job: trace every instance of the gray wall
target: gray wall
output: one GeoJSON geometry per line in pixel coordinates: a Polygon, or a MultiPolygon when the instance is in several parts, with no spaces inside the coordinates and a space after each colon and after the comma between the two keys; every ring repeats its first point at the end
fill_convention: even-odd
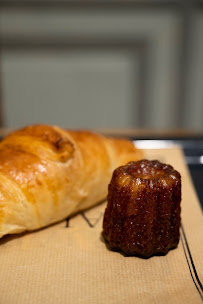
{"type": "Polygon", "coordinates": [[[175,128],[184,127],[196,129],[203,129],[202,115],[203,111],[203,62],[202,58],[203,50],[203,14],[200,8],[189,11],[181,10],[174,6],[153,8],[145,6],[142,10],[132,6],[124,9],[117,7],[99,7],[90,6],[86,8],[81,7],[58,6],[50,8],[46,5],[36,6],[29,6],[3,5],[0,14],[0,22],[2,46],[1,51],[1,76],[2,98],[4,114],[4,125],[10,127],[17,127],[38,122],[56,124],[67,127],[76,128],[80,127],[97,128],[109,127],[113,128],[132,127],[161,128],[175,128]]]}

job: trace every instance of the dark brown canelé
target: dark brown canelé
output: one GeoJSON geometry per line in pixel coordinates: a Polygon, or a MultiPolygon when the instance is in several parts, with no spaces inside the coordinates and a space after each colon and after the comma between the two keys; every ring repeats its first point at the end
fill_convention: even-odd
{"type": "Polygon", "coordinates": [[[158,254],[165,254],[171,249],[176,247],[179,241],[180,217],[181,187],[181,176],[172,166],[164,164],[156,160],[151,161],[147,160],[143,160],[135,162],[130,162],[126,165],[118,168],[114,171],[108,190],[107,206],[105,211],[103,223],[103,230],[102,234],[110,249],[122,252],[127,255],[134,255],[144,257],[148,257],[158,254]]]}

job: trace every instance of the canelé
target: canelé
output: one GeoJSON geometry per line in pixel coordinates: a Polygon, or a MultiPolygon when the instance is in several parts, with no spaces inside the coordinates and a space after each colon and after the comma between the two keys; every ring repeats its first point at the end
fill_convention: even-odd
{"type": "Polygon", "coordinates": [[[135,162],[130,162],[126,165],[118,168],[114,171],[108,190],[107,205],[104,216],[103,223],[103,230],[102,234],[110,249],[123,252],[126,255],[134,255],[148,258],[150,256],[159,254],[164,255],[171,249],[176,247],[179,242],[179,233],[181,218],[180,219],[181,185],[181,175],[171,166],[160,162],[156,160],[151,161],[147,160],[143,160],[135,162]]]}

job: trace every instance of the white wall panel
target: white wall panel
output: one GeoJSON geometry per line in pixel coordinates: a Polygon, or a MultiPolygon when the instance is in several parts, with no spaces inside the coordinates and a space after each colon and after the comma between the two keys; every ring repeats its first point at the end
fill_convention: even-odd
{"type": "MultiPolygon", "coordinates": [[[[132,107],[132,87],[134,91],[137,83],[132,84],[132,58],[127,54],[106,52],[97,54],[89,52],[84,54],[78,53],[28,53],[21,53],[17,55],[12,52],[7,52],[3,54],[3,70],[4,74],[3,83],[4,90],[6,123],[7,126],[19,126],[23,124],[42,122],[40,123],[52,123],[75,128],[80,127],[101,127],[108,126],[113,127],[117,126],[124,127],[132,126],[133,122],[132,111],[134,110],[132,107]]],[[[135,68],[135,61],[133,65],[135,68]]]]}
{"type": "Polygon", "coordinates": [[[109,127],[127,127],[138,126],[138,116],[143,118],[142,126],[149,127],[175,127],[177,115],[176,106],[177,101],[178,65],[178,57],[180,38],[179,34],[180,22],[179,17],[173,12],[157,11],[112,10],[108,11],[98,10],[75,10],[71,11],[65,10],[8,10],[4,9],[0,14],[1,33],[3,41],[17,41],[21,39],[31,41],[47,39],[58,39],[63,41],[74,40],[78,42],[82,39],[84,44],[86,39],[94,44],[94,40],[118,40],[122,46],[128,40],[128,44],[137,45],[142,41],[145,45],[146,58],[145,71],[141,71],[140,66],[141,58],[135,47],[121,56],[119,47],[110,54],[107,45],[104,53],[89,49],[90,56],[80,50],[73,55],[67,50],[66,54],[62,56],[60,51],[53,56],[52,50],[46,50],[46,58],[43,58],[43,52],[16,52],[10,48],[3,51],[3,96],[5,104],[6,125],[21,125],[30,120],[29,113],[35,113],[35,118],[39,120],[64,123],[68,120],[72,126],[109,127]],[[84,107],[103,114],[98,116],[84,111],[84,107]],[[143,81],[144,99],[140,101],[140,85],[143,81]],[[19,103],[16,105],[15,116],[13,113],[14,103],[19,103]],[[57,107],[53,106],[53,100],[57,100],[57,107]],[[117,116],[113,113],[116,105],[117,116]],[[24,116],[16,113],[24,111],[24,116]],[[13,76],[19,76],[14,82],[13,76]],[[108,114],[104,121],[104,112],[108,114]],[[72,112],[65,118],[64,114],[72,112]],[[73,90],[75,85],[79,90],[73,90]],[[142,101],[143,107],[138,106],[142,101]],[[22,85],[26,82],[26,88],[22,85]],[[35,100],[35,106],[31,103],[35,100]],[[82,109],[81,115],[78,110],[82,109]]]}

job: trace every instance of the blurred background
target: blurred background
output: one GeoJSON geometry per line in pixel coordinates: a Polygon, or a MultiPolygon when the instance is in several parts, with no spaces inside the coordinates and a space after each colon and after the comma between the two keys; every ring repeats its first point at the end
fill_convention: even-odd
{"type": "Polygon", "coordinates": [[[203,130],[203,1],[159,1],[113,0],[109,1],[91,0],[7,0],[0,3],[0,126],[14,128],[35,123],[48,123],[70,128],[111,129],[119,128],[176,129],[187,129],[199,131],[203,130]]]}

